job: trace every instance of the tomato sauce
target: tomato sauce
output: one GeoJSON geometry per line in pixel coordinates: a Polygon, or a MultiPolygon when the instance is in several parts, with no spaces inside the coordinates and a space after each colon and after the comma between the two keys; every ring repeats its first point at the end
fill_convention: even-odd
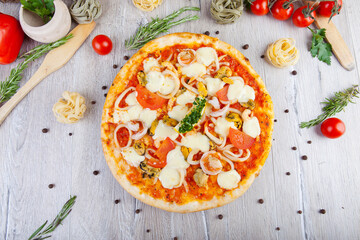
{"type": "MultiPolygon", "coordinates": [[[[186,169],[185,179],[187,183],[187,189],[183,184],[180,188],[169,189],[163,188],[159,179],[154,184],[154,179],[143,178],[140,168],[130,167],[130,170],[124,170],[128,180],[134,185],[138,186],[141,192],[149,195],[156,199],[161,199],[170,202],[174,202],[178,204],[184,204],[194,200],[203,201],[210,200],[215,197],[220,197],[229,191],[219,187],[217,183],[217,176],[209,176],[207,188],[203,187],[198,187],[193,178],[195,172],[199,165],[192,165],[186,169]]],[[[260,140],[267,137],[265,131],[262,131],[255,143],[250,149],[251,154],[248,160],[243,162],[234,162],[234,166],[241,176],[242,181],[245,179],[257,169],[260,162],[260,157],[264,150],[264,143],[260,140]]],[[[262,107],[266,106],[266,95],[260,92],[260,88],[253,77],[248,72],[245,67],[240,64],[236,59],[226,55],[221,60],[221,62],[228,62],[234,76],[241,76],[244,80],[245,84],[249,85],[255,90],[256,98],[256,105],[262,107]]],[[[173,63],[177,62],[177,57],[181,50],[189,48],[196,50],[204,45],[189,46],[181,45],[176,45],[151,53],[146,56],[156,58],[161,57],[162,61],[168,60],[173,63]]],[[[259,119],[261,130],[270,125],[270,117],[257,113],[257,108],[252,113],[259,119]]],[[[134,88],[138,84],[136,74],[134,74],[127,87],[133,86],[134,88]]],[[[242,111],[245,109],[238,102],[229,107],[242,111]]],[[[204,153],[200,152],[194,156],[193,160],[199,160],[204,153]]],[[[222,161],[225,171],[230,170],[230,164],[222,161]]],[[[211,123],[209,118],[199,127],[203,132],[205,124],[211,123]]],[[[166,106],[164,106],[160,114],[162,118],[166,112],[166,106]]],[[[216,135],[214,131],[214,126],[208,126],[209,131],[216,135]]],[[[222,51],[217,51],[219,57],[225,55],[222,51]]],[[[143,70],[143,66],[139,66],[139,71],[143,70]]],[[[150,147],[156,150],[152,143],[150,147]]],[[[180,141],[180,136],[175,140],[180,141]]],[[[245,150],[243,155],[247,155],[245,150]]],[[[121,102],[120,107],[122,106],[123,102],[121,102]]],[[[228,138],[227,143],[230,143],[228,138]]]]}

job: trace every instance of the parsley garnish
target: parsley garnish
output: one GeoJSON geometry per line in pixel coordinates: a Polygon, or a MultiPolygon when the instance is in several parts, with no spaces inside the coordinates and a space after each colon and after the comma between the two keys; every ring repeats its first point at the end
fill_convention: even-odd
{"type": "Polygon", "coordinates": [[[311,49],[310,50],[312,57],[317,57],[319,60],[331,65],[331,61],[332,51],[332,47],[330,43],[325,42],[324,37],[325,39],[326,29],[323,28],[318,30],[314,30],[310,28],[309,28],[313,34],[312,39],[311,49]]]}
{"type": "Polygon", "coordinates": [[[179,126],[179,133],[185,133],[191,131],[196,123],[199,121],[202,115],[203,110],[206,104],[206,99],[202,97],[197,97],[193,103],[193,107],[191,110],[180,123],[179,126]]]}
{"type": "Polygon", "coordinates": [[[55,10],[55,6],[54,5],[53,0],[20,0],[20,1],[23,6],[23,8],[32,12],[33,12],[42,18],[45,23],[49,22],[54,14],[55,10]]]}

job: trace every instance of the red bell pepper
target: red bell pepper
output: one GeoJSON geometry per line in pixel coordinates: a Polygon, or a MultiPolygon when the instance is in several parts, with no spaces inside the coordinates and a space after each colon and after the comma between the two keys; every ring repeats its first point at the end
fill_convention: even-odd
{"type": "Polygon", "coordinates": [[[24,33],[18,20],[12,16],[0,13],[0,64],[8,64],[14,62],[18,56],[19,52],[24,39],[24,33]]]}

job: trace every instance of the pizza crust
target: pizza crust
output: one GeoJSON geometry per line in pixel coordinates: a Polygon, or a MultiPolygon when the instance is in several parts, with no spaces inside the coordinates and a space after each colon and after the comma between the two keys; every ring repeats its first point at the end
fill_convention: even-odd
{"type": "MultiPolygon", "coordinates": [[[[106,99],[103,111],[101,127],[101,137],[105,158],[112,173],[122,187],[134,197],[147,204],[167,211],[183,213],[200,211],[222,206],[233,201],[243,194],[250,186],[258,175],[270,151],[272,139],[273,123],[274,116],[273,109],[273,105],[270,97],[265,87],[264,83],[260,77],[251,66],[249,60],[242,55],[239,51],[230,45],[218,39],[201,34],[187,33],[174,33],[156,39],[148,43],[135,54],[131,58],[123,67],[119,72],[115,78],[106,99]],[[246,179],[242,179],[238,188],[229,191],[221,197],[215,197],[209,201],[196,201],[183,204],[170,203],[160,199],[155,199],[148,195],[141,193],[139,188],[131,184],[126,175],[120,174],[120,166],[116,161],[116,152],[114,144],[112,140],[113,134],[106,134],[108,116],[107,115],[108,109],[112,108],[117,97],[125,88],[127,84],[127,79],[131,79],[132,75],[137,72],[137,68],[141,65],[142,61],[148,54],[160,49],[178,44],[194,44],[192,43],[210,45],[214,48],[219,50],[237,60],[248,72],[255,80],[259,87],[261,92],[265,94],[265,108],[258,107],[257,112],[264,114],[269,118],[269,126],[265,129],[260,129],[266,132],[266,138],[261,140],[265,141],[264,146],[264,150],[259,160],[259,164],[246,179]]],[[[122,167],[129,167],[123,164],[122,167]]]]}

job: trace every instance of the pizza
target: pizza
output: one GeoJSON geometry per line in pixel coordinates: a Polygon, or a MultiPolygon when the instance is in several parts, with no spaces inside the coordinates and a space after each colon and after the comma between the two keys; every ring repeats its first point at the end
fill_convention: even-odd
{"type": "Polygon", "coordinates": [[[147,204],[169,211],[185,213],[204,210],[224,205],[236,199],[246,191],[259,173],[270,151],[273,126],[273,107],[271,99],[262,80],[251,66],[248,59],[232,46],[215,38],[200,34],[186,33],[174,33],[154,40],[148,43],[129,59],[117,75],[108,93],[102,114],[101,139],[106,160],[114,176],[126,191],[136,198],[147,204]]]}

